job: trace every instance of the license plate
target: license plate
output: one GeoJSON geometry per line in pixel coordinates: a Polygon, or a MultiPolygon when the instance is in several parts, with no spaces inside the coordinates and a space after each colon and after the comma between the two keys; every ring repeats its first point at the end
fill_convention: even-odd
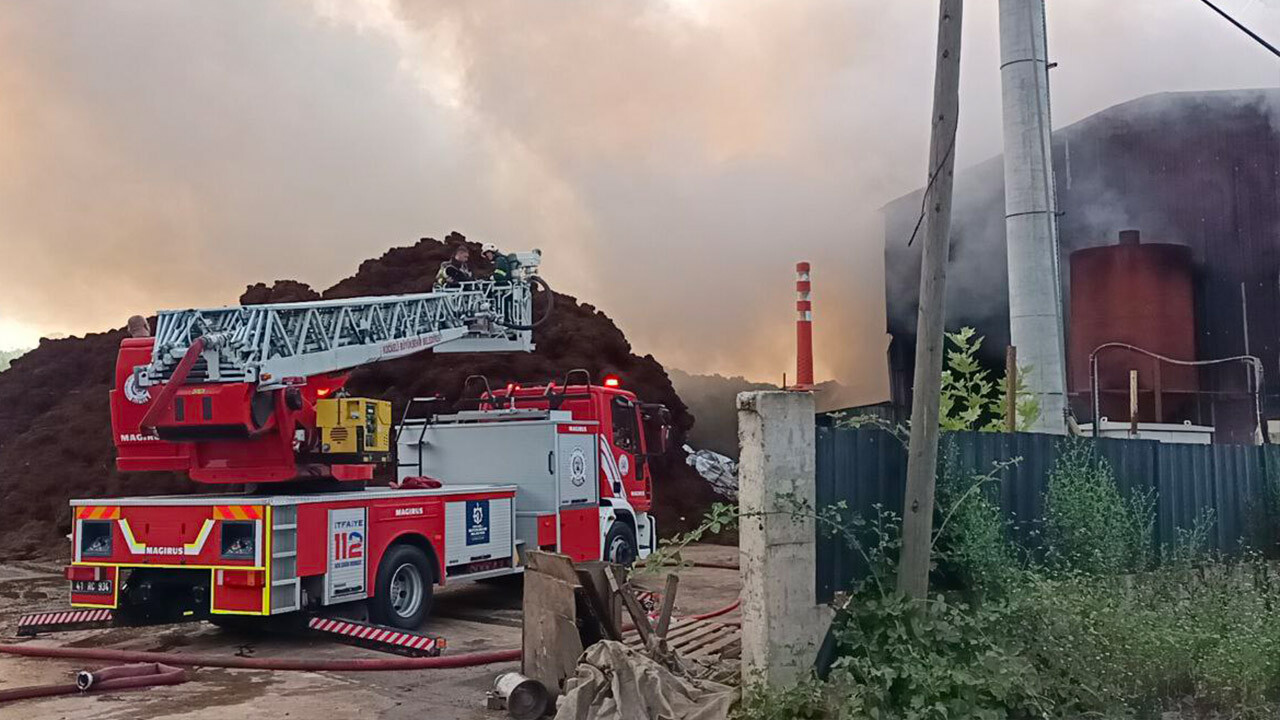
{"type": "Polygon", "coordinates": [[[111,580],[73,580],[71,583],[71,590],[73,593],[96,594],[112,594],[113,590],[113,585],[111,580]]]}

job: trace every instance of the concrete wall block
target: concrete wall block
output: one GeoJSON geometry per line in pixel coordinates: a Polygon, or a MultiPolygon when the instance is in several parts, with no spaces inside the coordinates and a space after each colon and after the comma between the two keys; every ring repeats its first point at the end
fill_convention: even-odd
{"type": "Polygon", "coordinates": [[[814,532],[813,519],[796,514],[796,508],[812,508],[815,501],[815,444],[814,401],[811,394],[787,392],[750,392],[738,396],[740,453],[739,468],[739,504],[744,515],[771,514],[767,523],[756,522],[767,544],[810,542],[814,532]]]}
{"type": "Polygon", "coordinates": [[[811,514],[815,497],[815,431],[814,400],[810,393],[776,392],[750,392],[738,396],[740,453],[739,473],[740,537],[743,586],[743,671],[745,680],[783,686],[796,682],[810,671],[830,615],[816,605],[815,578],[816,552],[815,524],[811,514]]]}
{"type": "Polygon", "coordinates": [[[744,677],[778,686],[785,686],[803,679],[812,669],[819,645],[828,627],[831,616],[815,603],[813,554],[804,544],[774,545],[762,557],[754,558],[744,552],[742,605],[743,623],[743,646],[742,657],[744,677]]]}

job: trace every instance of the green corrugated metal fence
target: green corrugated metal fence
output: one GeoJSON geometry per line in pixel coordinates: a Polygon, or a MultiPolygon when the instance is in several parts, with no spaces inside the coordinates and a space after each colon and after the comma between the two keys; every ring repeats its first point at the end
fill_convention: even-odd
{"type": "MultiPolygon", "coordinates": [[[[1215,549],[1229,553],[1245,545],[1269,550],[1278,539],[1264,536],[1277,518],[1268,516],[1268,473],[1280,476],[1280,447],[1170,444],[1136,440],[1101,439],[1084,441],[1111,464],[1122,496],[1153,489],[1156,495],[1155,541],[1162,546],[1176,540],[1179,528],[1190,528],[1205,509],[1213,509],[1216,524],[1210,539],[1215,549]]],[[[817,503],[820,508],[844,501],[851,510],[868,518],[876,516],[876,506],[901,514],[907,460],[905,446],[896,438],[880,429],[819,427],[817,431],[817,503]]],[[[987,473],[997,462],[1020,460],[1001,473],[1001,506],[1018,527],[1029,528],[1042,521],[1045,486],[1064,439],[1050,435],[960,432],[943,434],[940,456],[950,456],[964,473],[987,473]]],[[[820,600],[829,600],[835,591],[848,588],[860,571],[855,552],[847,548],[843,540],[818,533],[817,589],[820,600]]]]}

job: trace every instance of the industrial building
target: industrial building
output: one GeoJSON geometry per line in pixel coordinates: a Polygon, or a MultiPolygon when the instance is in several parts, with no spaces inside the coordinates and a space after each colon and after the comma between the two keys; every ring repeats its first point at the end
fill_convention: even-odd
{"type": "MultiPolygon", "coordinates": [[[[1263,418],[1280,418],[1280,95],[1280,90],[1159,93],[1116,106],[1055,132],[1052,142],[1058,201],[1061,280],[1067,322],[1067,389],[1072,413],[1081,424],[1094,421],[1094,402],[1090,389],[1090,356],[1102,343],[1125,342],[1176,360],[1210,360],[1250,354],[1259,358],[1265,371],[1259,404],[1263,418]]],[[[1211,427],[1214,443],[1249,443],[1257,433],[1253,375],[1244,363],[1182,368],[1119,349],[1098,354],[1098,415],[1113,421],[1130,421],[1130,370],[1138,371],[1138,422],[1211,427]]],[[[947,292],[947,329],[971,326],[985,337],[984,360],[1000,366],[1010,337],[1003,162],[995,158],[957,174],[947,292]]],[[[921,189],[884,207],[887,328],[891,341],[888,356],[892,405],[909,408],[913,366],[921,244],[907,245],[921,211],[921,189]]]]}

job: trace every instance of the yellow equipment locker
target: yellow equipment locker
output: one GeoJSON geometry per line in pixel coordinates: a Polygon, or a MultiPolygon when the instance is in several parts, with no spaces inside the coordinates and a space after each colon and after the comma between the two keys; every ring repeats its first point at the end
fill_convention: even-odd
{"type": "Polygon", "coordinates": [[[367,463],[384,462],[390,460],[391,418],[391,402],[366,398],[341,397],[319,399],[316,404],[317,419],[316,424],[321,434],[321,453],[333,462],[367,463]]]}

